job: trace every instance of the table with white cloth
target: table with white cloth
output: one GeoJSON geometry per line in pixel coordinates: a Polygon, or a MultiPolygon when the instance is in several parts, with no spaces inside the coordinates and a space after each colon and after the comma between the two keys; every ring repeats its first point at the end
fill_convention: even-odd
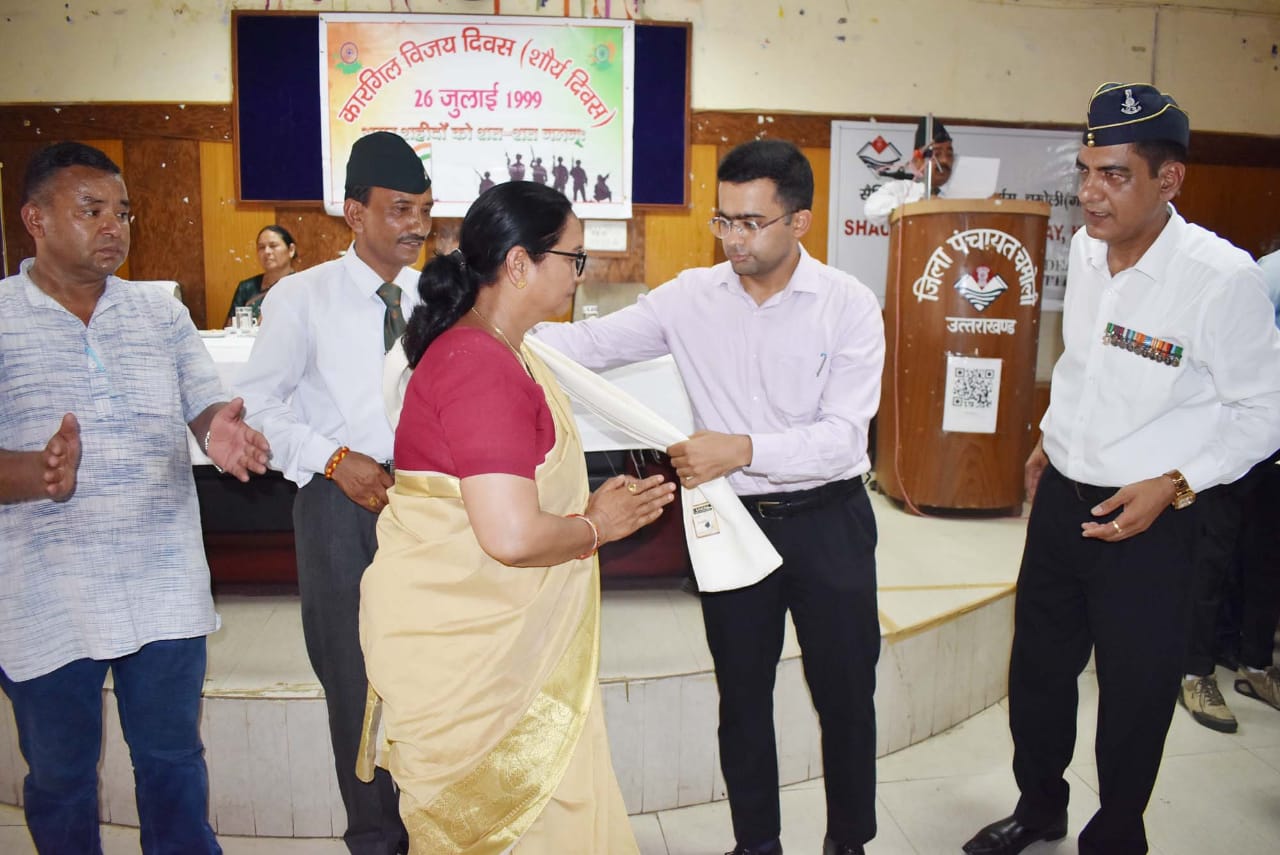
{"type": "MultiPolygon", "coordinates": [[[[684,432],[692,433],[694,429],[692,413],[679,374],[671,357],[666,356],[604,372],[600,375],[630,393],[684,432]]],[[[256,337],[252,335],[234,334],[221,331],[201,331],[201,337],[229,391],[234,393],[234,386],[240,370],[248,360],[256,337]]],[[[584,450],[589,452],[633,450],[634,442],[596,416],[575,405],[574,411],[584,450]]],[[[193,465],[208,465],[212,462],[205,456],[193,437],[189,437],[193,465]]]]}

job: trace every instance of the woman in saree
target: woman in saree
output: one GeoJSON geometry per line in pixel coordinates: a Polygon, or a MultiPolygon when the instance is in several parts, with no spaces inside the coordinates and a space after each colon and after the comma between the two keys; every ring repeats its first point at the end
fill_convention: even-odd
{"type": "Polygon", "coordinates": [[[412,855],[455,853],[635,853],[637,849],[610,761],[597,677],[599,633],[598,547],[655,520],[675,492],[662,478],[614,478],[589,495],[584,458],[568,402],[548,370],[522,343],[533,324],[567,311],[585,263],[581,224],[564,195],[535,182],[509,182],[482,193],[462,221],[459,250],[429,262],[419,279],[422,302],[410,320],[403,345],[412,373],[396,433],[396,481],[378,525],[379,551],[362,579],[360,608],[361,638],[371,689],[365,740],[400,788],[400,810],[410,836],[412,855]]]}

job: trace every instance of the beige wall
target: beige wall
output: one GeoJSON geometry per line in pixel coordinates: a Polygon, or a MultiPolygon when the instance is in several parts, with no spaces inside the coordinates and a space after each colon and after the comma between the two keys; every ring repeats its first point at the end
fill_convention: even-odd
{"type": "Polygon", "coordinates": [[[1027,122],[1079,122],[1092,89],[1105,80],[1150,81],[1173,93],[1190,112],[1195,129],[1280,134],[1280,59],[1272,53],[1280,39],[1280,0],[1183,0],[1179,2],[1091,2],[1087,0],[1041,0],[1031,3],[984,0],[871,0],[857,3],[706,0],[654,0],[643,7],[653,17],[689,18],[695,22],[694,108],[750,109],[858,114],[922,114],[1027,122]]]}
{"type": "MultiPolygon", "coordinates": [[[[1105,80],[1151,80],[1180,99],[1197,129],[1280,135],[1280,0],[1036,0],[857,0],[639,0],[643,17],[694,22],[694,109],[901,115],[933,112],[945,116],[1027,122],[1078,122],[1091,88],[1105,80]]],[[[494,8],[482,0],[190,0],[101,0],[94,4],[0,0],[0,46],[11,73],[0,78],[0,103],[114,101],[221,103],[230,101],[230,13],[233,8],[385,12],[389,9],[474,14],[494,8]]],[[[561,14],[567,5],[575,15],[599,3],[552,0],[539,12],[536,0],[503,0],[503,14],[561,14]]],[[[613,0],[615,18],[635,9],[637,0],[613,0]]]]}

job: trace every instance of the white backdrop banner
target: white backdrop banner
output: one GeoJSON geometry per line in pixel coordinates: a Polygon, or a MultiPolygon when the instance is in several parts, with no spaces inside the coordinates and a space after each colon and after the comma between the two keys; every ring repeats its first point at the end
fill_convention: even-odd
{"type": "Polygon", "coordinates": [[[378,129],[398,133],[416,150],[431,178],[435,217],[462,217],[478,194],[499,182],[529,180],[553,187],[572,200],[580,218],[630,219],[631,197],[634,23],[629,21],[477,16],[321,14],[319,40],[325,206],[328,213],[341,217],[346,163],[355,140],[378,129]]]}
{"type": "MultiPolygon", "coordinates": [[[[967,173],[977,173],[995,158],[999,163],[994,193],[1003,198],[1049,202],[1052,207],[1045,259],[1042,310],[1061,311],[1071,235],[1082,223],[1075,191],[1075,161],[1080,145],[1080,132],[951,126],[947,128],[953,138],[956,155],[954,174],[947,186],[967,184],[967,173]],[[974,168],[966,171],[966,155],[974,168]]],[[[914,124],[838,121],[832,123],[830,210],[828,263],[855,276],[875,292],[883,305],[885,295],[889,226],[868,221],[864,213],[864,201],[885,182],[867,163],[886,165],[890,170],[906,166],[912,155],[914,124]]]]}

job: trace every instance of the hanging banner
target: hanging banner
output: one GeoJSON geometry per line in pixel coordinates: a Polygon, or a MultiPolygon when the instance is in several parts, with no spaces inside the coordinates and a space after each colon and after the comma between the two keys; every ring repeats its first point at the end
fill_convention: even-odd
{"type": "MultiPolygon", "coordinates": [[[[1043,310],[1061,311],[1071,236],[1083,223],[1075,192],[1075,159],[1080,147],[1080,132],[990,128],[948,125],[956,156],[952,179],[943,187],[942,198],[964,198],[950,195],[947,188],[983,183],[969,178],[992,172],[996,175],[993,194],[1002,198],[1049,202],[1051,209],[1044,267],[1043,310]]],[[[889,224],[870,221],[864,213],[864,201],[886,181],[879,172],[906,168],[912,157],[915,128],[914,124],[840,121],[832,122],[830,212],[828,263],[857,277],[884,301],[888,252],[889,224]]]]}
{"type": "Polygon", "coordinates": [[[628,21],[472,16],[322,14],[319,23],[325,208],[330,214],[341,215],[346,163],[355,139],[377,130],[401,134],[420,155],[431,178],[435,216],[461,217],[478,194],[499,182],[525,180],[550,185],[570,198],[579,217],[598,219],[630,218],[634,24],[628,21]]]}

